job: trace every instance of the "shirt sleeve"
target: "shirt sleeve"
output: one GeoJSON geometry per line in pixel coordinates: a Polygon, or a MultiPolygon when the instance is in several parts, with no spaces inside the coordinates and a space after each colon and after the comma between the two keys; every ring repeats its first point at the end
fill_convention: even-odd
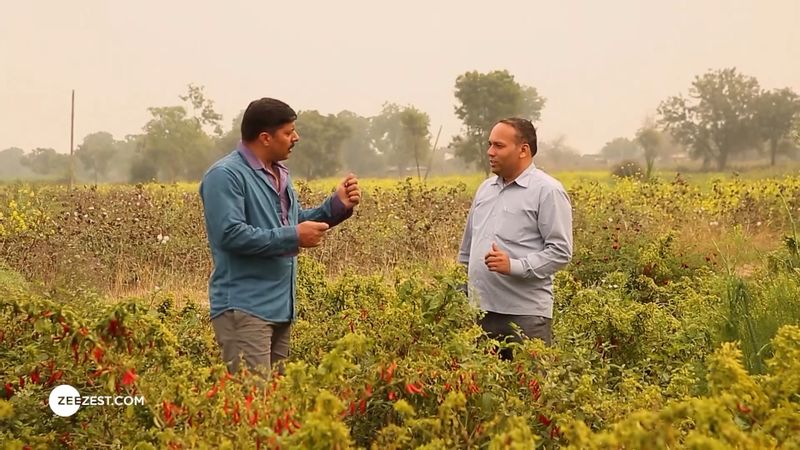
{"type": "Polygon", "coordinates": [[[299,222],[310,221],[324,222],[333,227],[341,223],[353,215],[353,209],[346,207],[338,196],[334,193],[325,200],[320,207],[304,209],[301,208],[299,214],[299,222]]]}
{"type": "Polygon", "coordinates": [[[457,260],[460,263],[468,267],[469,263],[472,238],[472,225],[474,206],[474,201],[468,214],[464,231],[462,236],[462,240],[457,260]]]}
{"type": "Polygon", "coordinates": [[[540,234],[544,240],[545,245],[542,251],[530,253],[523,258],[510,260],[510,274],[515,277],[544,279],[550,277],[566,266],[572,257],[573,251],[572,220],[572,209],[568,195],[563,189],[552,189],[543,193],[540,202],[537,220],[540,234]]]}

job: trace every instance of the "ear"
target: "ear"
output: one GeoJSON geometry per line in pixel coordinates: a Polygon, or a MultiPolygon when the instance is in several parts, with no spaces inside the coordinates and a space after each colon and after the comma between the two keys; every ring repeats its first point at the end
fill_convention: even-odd
{"type": "Polygon", "coordinates": [[[523,143],[521,147],[522,151],[520,154],[520,158],[523,158],[526,152],[529,154],[532,154],[531,151],[530,145],[527,143],[523,143]]]}
{"type": "Polygon", "coordinates": [[[269,133],[265,132],[263,132],[259,134],[259,140],[261,141],[262,145],[267,146],[271,143],[272,137],[269,133]]]}

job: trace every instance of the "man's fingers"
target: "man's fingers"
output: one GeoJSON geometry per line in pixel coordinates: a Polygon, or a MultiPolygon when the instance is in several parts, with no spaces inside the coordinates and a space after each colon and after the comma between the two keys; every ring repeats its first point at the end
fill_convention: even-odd
{"type": "Polygon", "coordinates": [[[320,231],[324,231],[328,229],[330,225],[324,222],[318,222],[310,221],[307,223],[311,224],[314,229],[320,231]]]}
{"type": "Polygon", "coordinates": [[[346,188],[347,187],[353,185],[357,185],[357,179],[353,173],[349,173],[345,178],[343,182],[346,188]]]}

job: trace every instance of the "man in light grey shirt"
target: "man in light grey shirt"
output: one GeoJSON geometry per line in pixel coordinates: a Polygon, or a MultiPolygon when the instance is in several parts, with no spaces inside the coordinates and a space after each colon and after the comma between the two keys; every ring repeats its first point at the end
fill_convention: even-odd
{"type": "MultiPolygon", "coordinates": [[[[481,320],[481,325],[490,337],[497,339],[509,338],[516,341],[526,338],[541,338],[549,346],[552,340],[553,278],[555,273],[566,266],[572,257],[572,210],[569,197],[560,182],[534,166],[533,157],[537,152],[536,130],[530,121],[518,118],[500,120],[492,129],[487,152],[492,172],[497,175],[484,181],[478,189],[469,212],[458,259],[468,267],[469,294],[486,314],[481,320]],[[514,333],[512,323],[520,327],[523,337],[514,333]]],[[[500,353],[505,359],[510,358],[508,351],[500,353]]]]}

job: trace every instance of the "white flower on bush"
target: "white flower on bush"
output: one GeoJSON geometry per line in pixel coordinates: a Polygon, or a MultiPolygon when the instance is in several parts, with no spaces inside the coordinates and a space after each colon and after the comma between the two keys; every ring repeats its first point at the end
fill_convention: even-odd
{"type": "Polygon", "coordinates": [[[716,221],[713,221],[709,222],[709,224],[710,226],[715,227],[719,225],[720,224],[716,221]]]}
{"type": "Polygon", "coordinates": [[[166,244],[169,240],[170,239],[169,236],[165,235],[163,235],[159,233],[157,237],[158,242],[161,244],[166,244]]]}

